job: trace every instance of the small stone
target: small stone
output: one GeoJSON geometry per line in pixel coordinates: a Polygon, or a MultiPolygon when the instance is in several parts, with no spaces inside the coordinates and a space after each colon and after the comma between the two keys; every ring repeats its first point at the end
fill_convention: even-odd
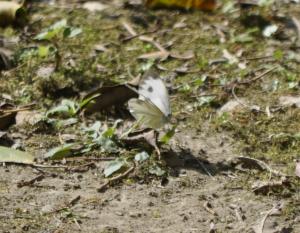
{"type": "Polygon", "coordinates": [[[218,111],[218,115],[221,115],[226,112],[233,112],[237,110],[242,107],[242,104],[246,102],[245,101],[244,99],[240,99],[239,101],[235,100],[231,100],[229,101],[221,107],[218,111]]]}
{"type": "Polygon", "coordinates": [[[300,97],[298,96],[281,96],[279,99],[279,103],[284,106],[297,106],[295,107],[300,108],[300,97]]]}

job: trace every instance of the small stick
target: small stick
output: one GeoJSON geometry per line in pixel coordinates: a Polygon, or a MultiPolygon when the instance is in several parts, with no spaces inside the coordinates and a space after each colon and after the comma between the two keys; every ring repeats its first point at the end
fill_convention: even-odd
{"type": "Polygon", "coordinates": [[[40,181],[46,177],[42,174],[40,175],[39,175],[36,177],[28,181],[21,181],[17,183],[17,187],[20,188],[25,186],[29,186],[33,185],[36,181],[40,181]]]}
{"type": "Polygon", "coordinates": [[[80,160],[89,161],[111,161],[115,159],[115,157],[93,157],[79,156],[81,157],[67,158],[66,157],[66,162],[71,162],[80,160]]]}
{"type": "Polygon", "coordinates": [[[12,164],[19,165],[17,164],[22,165],[28,165],[35,168],[35,167],[38,168],[68,168],[68,166],[58,165],[48,165],[33,163],[19,162],[15,162],[10,161],[6,162],[2,162],[5,164],[12,164]]]}
{"type": "Polygon", "coordinates": [[[32,166],[32,167],[43,168],[70,168],[68,166],[58,165],[51,165],[37,164],[28,164],[32,166]]]}
{"type": "MultiPolygon", "coordinates": [[[[247,108],[252,109],[254,108],[246,104],[241,101],[240,100],[237,96],[235,92],[235,89],[237,85],[235,84],[234,84],[231,90],[233,96],[236,101],[241,105],[247,108]]],[[[256,109],[260,112],[265,112],[259,109],[256,109]]]]}
{"type": "Polygon", "coordinates": [[[141,118],[133,124],[133,126],[131,127],[124,133],[120,136],[120,139],[122,139],[127,136],[135,129],[139,127],[142,123],[144,119],[143,117],[141,118]]]}
{"type": "Polygon", "coordinates": [[[113,182],[124,178],[129,174],[135,169],[135,166],[133,166],[128,169],[128,170],[121,174],[108,180],[97,189],[98,192],[100,192],[104,191],[105,188],[113,182]]]}
{"type": "Polygon", "coordinates": [[[239,82],[237,83],[240,84],[248,84],[252,82],[256,81],[262,78],[266,75],[273,71],[274,70],[278,68],[278,66],[273,66],[273,67],[267,70],[261,74],[251,79],[239,82]]]}
{"type": "Polygon", "coordinates": [[[241,159],[253,161],[260,165],[262,169],[269,171],[270,173],[274,175],[288,177],[288,175],[283,173],[279,171],[277,171],[271,168],[269,165],[262,161],[254,158],[243,156],[239,156],[236,158],[243,160],[241,159]]]}
{"type": "Polygon", "coordinates": [[[273,57],[272,55],[265,55],[267,56],[263,56],[251,57],[242,58],[239,60],[256,60],[265,59],[273,57]]]}
{"type": "Polygon", "coordinates": [[[208,212],[214,216],[218,216],[218,215],[211,207],[210,203],[207,201],[203,204],[204,209],[208,212]]]}
{"type": "MultiPolygon", "coordinates": [[[[32,109],[32,106],[28,106],[26,107],[20,108],[8,110],[2,110],[3,113],[14,113],[22,111],[24,111],[32,109]]],[[[33,103],[32,105],[34,105],[33,103]]]]}
{"type": "Polygon", "coordinates": [[[77,203],[78,203],[78,202],[81,198],[81,196],[79,195],[77,196],[70,201],[69,202],[68,204],[63,207],[56,209],[47,213],[48,214],[59,212],[65,209],[69,208],[73,206],[77,203]]]}
{"type": "Polygon", "coordinates": [[[273,208],[267,212],[263,218],[261,223],[257,231],[254,232],[258,233],[263,233],[263,231],[266,219],[268,218],[273,211],[277,209],[277,205],[273,206],[273,208]]]}
{"type": "Polygon", "coordinates": [[[130,33],[132,37],[137,37],[142,41],[150,43],[155,46],[158,50],[164,53],[169,53],[169,51],[168,51],[161,45],[152,38],[151,37],[147,37],[142,35],[138,35],[135,30],[134,30],[130,24],[124,21],[123,20],[122,24],[125,29],[130,33]]]}
{"type": "Polygon", "coordinates": [[[135,30],[134,30],[130,24],[125,21],[123,21],[122,24],[125,29],[129,32],[130,35],[131,33],[131,36],[137,36],[138,35],[135,30]]]}
{"type": "Polygon", "coordinates": [[[148,31],[141,33],[133,35],[132,33],[132,35],[125,38],[120,41],[125,42],[126,42],[135,38],[139,37],[143,35],[151,34],[157,32],[158,28],[153,29],[155,30],[148,31]]]}

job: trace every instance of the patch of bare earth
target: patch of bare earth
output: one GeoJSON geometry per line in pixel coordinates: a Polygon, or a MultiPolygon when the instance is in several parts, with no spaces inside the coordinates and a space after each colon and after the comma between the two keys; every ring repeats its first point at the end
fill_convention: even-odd
{"type": "MultiPolygon", "coordinates": [[[[33,168],[25,166],[7,165],[0,170],[0,205],[1,211],[0,218],[1,232],[165,232],[255,232],[253,227],[259,229],[266,214],[276,204],[286,202],[271,196],[257,196],[246,188],[240,181],[247,182],[248,173],[241,173],[231,169],[228,160],[236,156],[233,151],[234,143],[231,139],[224,135],[209,136],[202,133],[184,130],[178,133],[172,141],[172,150],[177,153],[165,155],[165,160],[171,168],[167,183],[157,180],[147,183],[132,183],[126,179],[122,184],[108,188],[104,193],[98,193],[97,189],[102,181],[103,162],[97,162],[95,167],[90,168],[87,172],[77,171],[64,171],[60,169],[33,168]],[[24,181],[29,181],[38,176],[42,177],[31,184],[24,185],[24,181]],[[211,173],[210,177],[207,172],[211,173]]],[[[282,214],[269,214],[264,223],[264,232],[296,232],[300,225],[292,219],[285,219],[282,214]]]]}

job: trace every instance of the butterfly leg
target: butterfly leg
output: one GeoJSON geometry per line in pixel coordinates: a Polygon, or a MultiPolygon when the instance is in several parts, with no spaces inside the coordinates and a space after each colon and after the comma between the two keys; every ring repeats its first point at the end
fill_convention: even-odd
{"type": "Polygon", "coordinates": [[[157,145],[158,137],[159,135],[157,131],[154,131],[155,135],[155,141],[154,145],[153,145],[157,154],[159,160],[161,160],[161,153],[157,145]]]}
{"type": "Polygon", "coordinates": [[[129,128],[126,132],[121,135],[120,139],[121,139],[125,137],[129,134],[135,129],[139,127],[142,122],[143,118],[140,119],[133,124],[132,127],[129,128]]]}

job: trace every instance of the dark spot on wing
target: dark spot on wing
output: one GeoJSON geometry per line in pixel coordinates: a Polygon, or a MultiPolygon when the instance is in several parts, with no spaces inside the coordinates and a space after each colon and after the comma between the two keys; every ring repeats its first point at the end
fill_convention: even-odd
{"type": "Polygon", "coordinates": [[[150,85],[147,90],[149,91],[147,92],[153,92],[153,89],[150,85]]]}

